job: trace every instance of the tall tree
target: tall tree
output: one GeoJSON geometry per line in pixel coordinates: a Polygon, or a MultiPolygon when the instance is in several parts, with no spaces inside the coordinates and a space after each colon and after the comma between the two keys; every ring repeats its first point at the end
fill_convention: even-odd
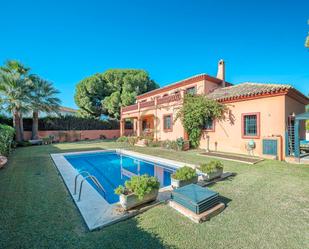
{"type": "Polygon", "coordinates": [[[100,74],[96,74],[83,80],[77,84],[76,88],[75,99],[76,104],[80,107],[80,114],[83,116],[99,117],[104,114],[114,118],[120,118],[120,107],[130,105],[134,103],[137,95],[141,94],[159,87],[149,76],[148,73],[143,70],[125,69],[112,69],[100,74]]]}
{"type": "Polygon", "coordinates": [[[30,107],[32,111],[33,120],[32,125],[32,139],[39,139],[38,132],[38,128],[39,112],[43,112],[47,113],[56,112],[58,111],[61,103],[60,99],[55,96],[60,92],[53,87],[52,83],[48,81],[43,79],[36,75],[30,75],[30,79],[32,83],[31,88],[31,103],[30,107]]]}
{"type": "Polygon", "coordinates": [[[16,135],[16,141],[19,142],[23,141],[24,137],[23,130],[22,113],[29,110],[30,97],[29,97],[31,81],[30,81],[27,76],[30,69],[26,67],[19,62],[14,60],[11,60],[6,62],[4,66],[0,67],[0,91],[2,107],[6,110],[12,113],[14,126],[16,135]]]}

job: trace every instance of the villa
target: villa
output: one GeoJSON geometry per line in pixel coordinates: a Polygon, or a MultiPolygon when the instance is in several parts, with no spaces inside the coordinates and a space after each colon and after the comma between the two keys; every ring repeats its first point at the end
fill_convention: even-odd
{"type": "MultiPolygon", "coordinates": [[[[205,120],[204,128],[199,147],[211,151],[219,151],[245,154],[249,153],[257,156],[270,157],[282,160],[287,156],[294,154],[294,120],[296,115],[304,112],[309,100],[306,96],[291,86],[282,84],[268,84],[247,82],[235,85],[225,81],[225,62],[221,59],[218,64],[218,71],[216,77],[204,74],[194,76],[137,96],[136,104],[121,108],[121,135],[124,134],[125,121],[129,119],[133,121],[134,134],[138,136],[151,136],[156,140],[174,140],[180,137],[188,138],[180,120],[175,120],[176,114],[183,102],[184,94],[189,93],[205,95],[227,105],[229,111],[223,121],[211,120],[205,120]]],[[[305,139],[305,129],[301,127],[299,137],[305,139]]]]}

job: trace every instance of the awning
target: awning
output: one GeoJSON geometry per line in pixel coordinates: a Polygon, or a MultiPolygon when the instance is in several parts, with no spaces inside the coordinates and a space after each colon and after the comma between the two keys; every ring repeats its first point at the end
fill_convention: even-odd
{"type": "Polygon", "coordinates": [[[306,113],[302,113],[295,116],[295,120],[309,120],[309,112],[304,112],[306,113]]]}

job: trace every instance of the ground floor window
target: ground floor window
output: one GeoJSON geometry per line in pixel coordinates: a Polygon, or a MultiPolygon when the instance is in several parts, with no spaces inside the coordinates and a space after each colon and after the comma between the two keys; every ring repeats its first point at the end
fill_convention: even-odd
{"type": "Polygon", "coordinates": [[[209,117],[207,118],[206,118],[204,122],[203,129],[206,130],[213,131],[214,129],[214,122],[213,118],[209,117]]]}
{"type": "Polygon", "coordinates": [[[171,131],[172,129],[172,114],[167,114],[169,115],[165,115],[163,116],[164,124],[164,130],[167,131],[171,131]]]}
{"type": "Polygon", "coordinates": [[[259,125],[260,119],[260,114],[258,113],[249,113],[247,114],[242,114],[242,133],[243,137],[248,138],[255,138],[259,137],[259,129],[260,123],[259,125]]]}

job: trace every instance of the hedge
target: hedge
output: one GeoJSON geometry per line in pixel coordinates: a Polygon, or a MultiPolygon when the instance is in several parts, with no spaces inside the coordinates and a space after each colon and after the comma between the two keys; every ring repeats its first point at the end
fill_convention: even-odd
{"type": "Polygon", "coordinates": [[[6,156],[10,153],[11,149],[11,147],[14,137],[14,130],[11,126],[5,125],[0,124],[0,155],[2,155],[6,156]]]}
{"type": "MultiPolygon", "coordinates": [[[[111,130],[120,128],[119,121],[115,120],[100,120],[89,118],[84,118],[72,116],[65,116],[61,117],[45,117],[39,119],[39,131],[54,130],[111,130]]],[[[23,118],[24,131],[32,131],[32,118],[23,118]]],[[[0,117],[0,123],[3,123],[12,126],[12,118],[0,117]]]]}

